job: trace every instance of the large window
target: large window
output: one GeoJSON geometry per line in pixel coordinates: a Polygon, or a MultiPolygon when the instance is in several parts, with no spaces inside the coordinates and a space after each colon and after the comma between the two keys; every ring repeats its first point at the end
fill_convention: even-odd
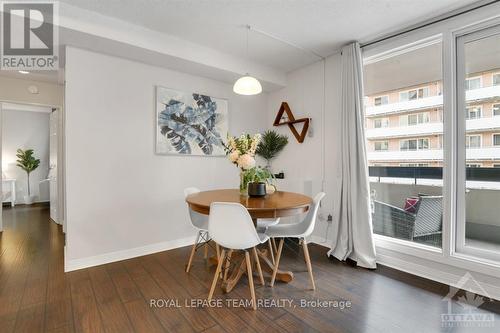
{"type": "Polygon", "coordinates": [[[413,45],[407,50],[394,52],[392,56],[386,53],[379,58],[375,57],[365,61],[364,72],[366,101],[382,95],[399,96],[399,102],[413,102],[411,103],[395,103],[385,113],[381,109],[366,107],[367,124],[373,121],[375,127],[383,127],[382,118],[389,118],[393,123],[399,121],[400,127],[409,127],[403,131],[396,126],[387,128],[382,131],[373,131],[367,128],[367,145],[372,203],[373,229],[376,236],[389,241],[405,242],[411,246],[440,248],[442,243],[442,178],[443,152],[440,148],[440,138],[443,134],[439,122],[442,122],[442,102],[440,98],[431,98],[440,96],[442,90],[441,55],[441,40],[423,43],[419,46],[413,45]]]}
{"type": "Polygon", "coordinates": [[[469,254],[481,259],[485,258],[491,260],[500,261],[500,192],[500,170],[493,168],[500,163],[500,133],[494,133],[497,129],[496,120],[477,122],[466,121],[489,116],[489,108],[492,104],[491,116],[499,116],[500,94],[497,89],[486,89],[498,85],[498,69],[500,65],[500,27],[486,29],[461,36],[457,38],[457,107],[466,109],[465,116],[458,121],[457,127],[458,135],[465,140],[458,140],[458,168],[457,173],[458,185],[456,232],[456,248],[457,252],[469,254]],[[471,90],[485,88],[480,94],[471,90]]]}

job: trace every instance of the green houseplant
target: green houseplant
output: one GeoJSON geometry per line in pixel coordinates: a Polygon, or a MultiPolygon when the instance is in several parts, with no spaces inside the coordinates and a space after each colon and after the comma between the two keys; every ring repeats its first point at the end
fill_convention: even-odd
{"type": "Polygon", "coordinates": [[[270,161],[278,155],[284,148],[288,143],[288,136],[278,134],[277,132],[272,130],[267,130],[262,136],[262,138],[256,150],[256,154],[264,158],[267,162],[266,168],[270,170],[270,161]]]}
{"type": "Polygon", "coordinates": [[[30,174],[40,166],[40,160],[35,157],[33,149],[21,150],[23,149],[18,149],[16,154],[17,160],[17,166],[24,170],[27,174],[27,196],[23,197],[26,204],[32,204],[33,200],[33,196],[31,195],[30,186],[30,174]]]}

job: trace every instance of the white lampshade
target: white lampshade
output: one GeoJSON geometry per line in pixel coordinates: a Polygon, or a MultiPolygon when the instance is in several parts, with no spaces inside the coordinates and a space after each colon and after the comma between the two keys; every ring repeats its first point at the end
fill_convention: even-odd
{"type": "Polygon", "coordinates": [[[262,91],[262,87],[259,81],[255,78],[251,76],[247,75],[238,79],[235,83],[233,87],[233,91],[237,94],[244,95],[253,95],[260,94],[262,91]]]}

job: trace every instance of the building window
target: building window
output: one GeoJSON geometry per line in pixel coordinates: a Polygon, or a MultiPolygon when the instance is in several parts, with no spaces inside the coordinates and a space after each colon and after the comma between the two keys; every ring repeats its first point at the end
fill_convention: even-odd
{"type": "Polygon", "coordinates": [[[474,106],[472,107],[467,107],[466,110],[466,119],[477,119],[481,118],[482,112],[482,107],[480,106],[474,106]]]}
{"type": "Polygon", "coordinates": [[[376,142],[375,143],[375,151],[387,151],[389,147],[389,142],[387,141],[378,141],[376,142]]]}
{"type": "Polygon", "coordinates": [[[500,85],[500,73],[498,73],[493,75],[492,80],[493,86],[497,86],[500,85]]]}
{"type": "Polygon", "coordinates": [[[496,146],[500,146],[500,134],[494,134],[493,137],[493,145],[496,146]]]}
{"type": "Polygon", "coordinates": [[[399,95],[399,99],[401,102],[415,100],[424,98],[429,96],[429,90],[428,86],[423,88],[413,89],[408,91],[400,92],[399,95]]]}
{"type": "Polygon", "coordinates": [[[480,148],[481,146],[481,135],[467,135],[466,138],[466,148],[480,148]]]}
{"type": "Polygon", "coordinates": [[[465,84],[465,86],[466,90],[470,90],[477,89],[481,88],[481,78],[479,77],[476,77],[472,78],[467,78],[465,84]]]}
{"type": "Polygon", "coordinates": [[[481,168],[482,166],[481,164],[475,163],[467,163],[466,166],[468,168],[481,168]]]}
{"type": "Polygon", "coordinates": [[[423,113],[413,114],[412,114],[400,116],[400,125],[403,126],[412,126],[420,124],[429,123],[430,121],[430,116],[428,112],[423,113]]]}
{"type": "Polygon", "coordinates": [[[429,149],[429,139],[427,138],[423,138],[421,139],[415,139],[401,140],[400,143],[400,150],[403,151],[408,151],[425,150],[429,149]]]}
{"type": "Polygon", "coordinates": [[[374,128],[384,128],[389,127],[389,119],[387,118],[377,118],[379,119],[374,119],[374,128]]]}
{"type": "Polygon", "coordinates": [[[496,116],[500,116],[500,104],[494,104],[493,107],[493,115],[496,116]]]}
{"type": "Polygon", "coordinates": [[[374,105],[377,106],[384,105],[388,104],[388,96],[380,96],[375,98],[374,99],[374,105]]]}

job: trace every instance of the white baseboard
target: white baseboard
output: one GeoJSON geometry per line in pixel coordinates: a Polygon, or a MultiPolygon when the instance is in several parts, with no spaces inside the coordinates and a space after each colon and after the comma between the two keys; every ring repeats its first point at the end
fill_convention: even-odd
{"type": "MultiPolygon", "coordinates": [[[[185,238],[147,245],[130,249],[106,253],[100,255],[70,260],[65,260],[65,272],[68,272],[76,270],[100,265],[113,262],[124,260],[146,255],[164,251],[191,245],[195,242],[196,236],[191,236],[185,238]]],[[[65,258],[67,257],[65,252],[65,258]]],[[[66,246],[65,251],[66,253],[66,246]]]]}
{"type": "MultiPolygon", "coordinates": [[[[452,274],[446,271],[445,265],[442,265],[444,269],[438,269],[406,260],[403,260],[394,256],[385,255],[377,253],[377,264],[383,265],[388,267],[421,277],[454,287],[458,287],[477,294],[495,299],[500,301],[500,286],[482,281],[480,281],[480,287],[475,285],[457,286],[457,282],[460,281],[463,275],[452,274]]],[[[310,238],[310,242],[329,248],[331,244],[327,239],[326,243],[324,238],[312,235],[310,238]]],[[[463,269],[463,274],[467,274],[467,271],[463,269]]]]}

